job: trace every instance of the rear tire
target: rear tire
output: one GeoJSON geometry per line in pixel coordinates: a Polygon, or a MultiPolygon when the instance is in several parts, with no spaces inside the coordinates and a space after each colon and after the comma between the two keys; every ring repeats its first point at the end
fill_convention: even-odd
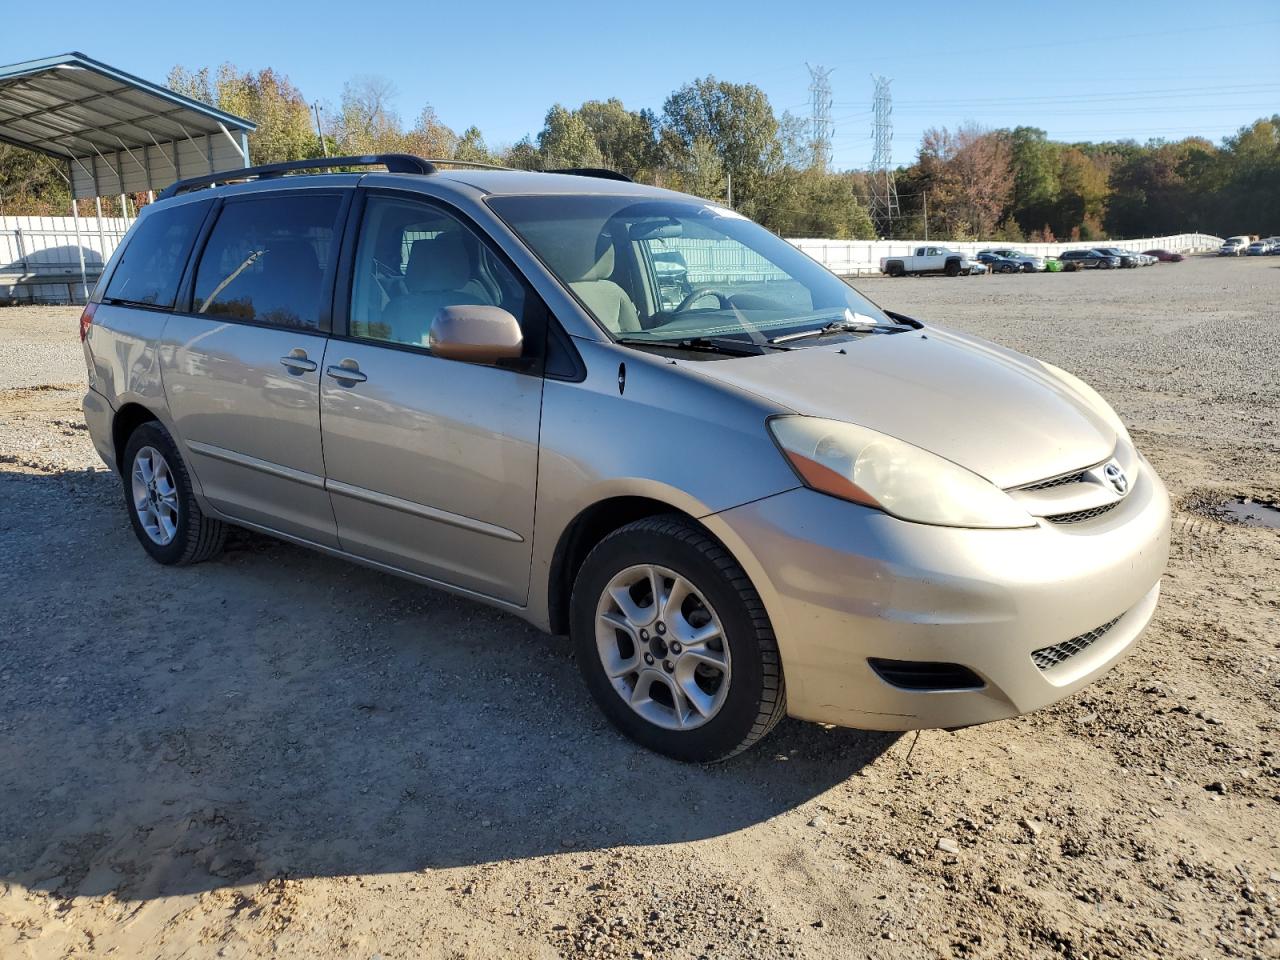
{"type": "Polygon", "coordinates": [[[221,551],[227,529],[223,522],[204,515],[193,493],[189,472],[169,432],[157,421],[150,421],[137,426],[126,444],[122,466],[126,505],[135,534],[143,547],[154,560],[165,565],[188,565],[209,559],[221,551]]]}
{"type": "Polygon", "coordinates": [[[677,760],[706,763],[726,760],[758,742],[786,713],[785,685],[776,640],[760,597],[735,559],[699,526],[681,516],[667,515],[638,520],[611,533],[590,552],[577,575],[571,597],[571,635],[583,680],[599,707],[618,729],[639,744],[677,760]]]}

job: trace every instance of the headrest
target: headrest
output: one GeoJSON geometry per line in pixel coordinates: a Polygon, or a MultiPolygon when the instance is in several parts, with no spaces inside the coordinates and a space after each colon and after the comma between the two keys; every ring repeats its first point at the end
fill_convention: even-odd
{"type": "Polygon", "coordinates": [[[567,282],[595,281],[611,277],[615,263],[615,255],[611,237],[608,233],[600,233],[593,244],[582,240],[581,233],[566,231],[544,247],[544,253],[551,267],[567,282]]]}
{"type": "Polygon", "coordinates": [[[414,293],[462,289],[472,278],[471,266],[464,238],[460,230],[452,230],[431,238],[422,238],[413,242],[406,268],[406,286],[414,293]]]}

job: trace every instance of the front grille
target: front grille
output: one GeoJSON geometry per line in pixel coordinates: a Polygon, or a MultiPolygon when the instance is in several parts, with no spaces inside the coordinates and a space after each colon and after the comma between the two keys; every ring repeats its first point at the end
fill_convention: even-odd
{"type": "Polygon", "coordinates": [[[1069,484],[1084,482],[1087,478],[1084,472],[1076,473],[1040,482],[1026,486],[1020,489],[1031,491],[1036,491],[1045,490],[1069,484]]]}
{"type": "Polygon", "coordinates": [[[1092,630],[1061,643],[1034,650],[1031,655],[1034,662],[1041,670],[1046,671],[1064,662],[1087,648],[1107,633],[1122,618],[1118,617],[1092,630]]]}
{"type": "Polygon", "coordinates": [[[1110,503],[1088,509],[1048,516],[1044,519],[1056,524],[1071,524],[1083,522],[1105,514],[1109,512],[1119,505],[1120,501],[1110,503]]]}

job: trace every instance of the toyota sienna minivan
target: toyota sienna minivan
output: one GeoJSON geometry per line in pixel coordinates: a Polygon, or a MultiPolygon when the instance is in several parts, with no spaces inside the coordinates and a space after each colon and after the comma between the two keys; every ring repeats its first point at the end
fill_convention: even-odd
{"type": "Polygon", "coordinates": [[[231,523],[487,602],[571,639],[586,687],[614,724],[641,744],[684,761],[722,760],[756,743],[784,716],[877,730],[955,728],[1014,716],[1056,701],[1096,679],[1130,650],[1153,616],[1168,552],[1170,506],[1164,486],[1107,403],[1082,381],[1050,364],[880,308],[795,248],[729,208],[594,170],[553,173],[496,170],[389,155],[279,164],[177,183],[145,209],[108,265],[80,321],[90,381],[83,408],[97,451],[120,474],[136,538],[156,561],[180,566],[214,557],[231,523]],[[328,164],[357,172],[292,174],[328,164]]]}

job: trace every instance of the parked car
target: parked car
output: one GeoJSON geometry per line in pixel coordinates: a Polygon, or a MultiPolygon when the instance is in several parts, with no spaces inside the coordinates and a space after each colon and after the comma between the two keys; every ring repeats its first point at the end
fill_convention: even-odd
{"type": "Polygon", "coordinates": [[[1010,248],[999,248],[983,252],[1018,263],[1022,272],[1042,272],[1045,268],[1045,259],[1010,248]]]}
{"type": "Polygon", "coordinates": [[[1251,242],[1251,238],[1246,235],[1237,235],[1226,239],[1219,249],[1219,256],[1240,256],[1245,252],[1251,242]]]}
{"type": "Polygon", "coordinates": [[[963,254],[940,246],[917,246],[911,255],[881,258],[880,265],[881,272],[891,276],[917,276],[940,273],[949,276],[967,275],[971,272],[969,259],[963,254]]]}
{"type": "Polygon", "coordinates": [[[1113,269],[1121,267],[1121,257],[1105,254],[1097,250],[1076,249],[1065,251],[1058,256],[1065,271],[1075,271],[1083,269],[1113,269]]]}
{"type": "Polygon", "coordinates": [[[1120,262],[1120,266],[1124,268],[1134,268],[1144,265],[1145,260],[1145,256],[1136,252],[1114,247],[1098,247],[1097,249],[1100,253],[1118,258],[1120,262]]]}
{"type": "Polygon", "coordinates": [[[1021,262],[1001,256],[992,251],[982,251],[976,255],[975,262],[983,265],[993,273],[1015,273],[1022,272],[1024,266],[1021,262]]]}
{"type": "Polygon", "coordinates": [[[1064,267],[1060,259],[1054,256],[1046,256],[1045,261],[1045,272],[1062,272],[1064,267]]]}
{"type": "MultiPolygon", "coordinates": [[[[212,558],[234,524],[490,604],[571,639],[585,686],[612,723],[641,744],[686,761],[723,760],[760,740],[783,716],[874,729],[954,728],[1021,714],[1079,691],[1127,654],[1154,614],[1169,547],[1170,498],[1111,406],[1076,377],[1044,362],[877,307],[802,253],[741,215],[703,200],[614,178],[468,168],[394,155],[291,162],[181,181],[144,209],[105,269],[79,324],[90,379],[83,406],[94,447],[123,480],[125,506],[139,544],[157,562],[178,566],[212,558]],[[659,254],[681,252],[690,292],[674,307],[657,296],[659,254]],[[288,176],[333,164],[347,173],[288,176]]],[[[271,642],[304,647],[311,639],[279,630],[271,642]]],[[[202,581],[173,578],[171,590],[202,590],[202,581]]]]}
{"type": "Polygon", "coordinates": [[[1154,250],[1145,251],[1146,255],[1154,258],[1160,262],[1181,262],[1185,259],[1182,254],[1163,249],[1156,249],[1154,250]]]}
{"type": "Polygon", "coordinates": [[[1273,251],[1274,244],[1268,239],[1262,239],[1251,242],[1246,251],[1247,255],[1252,256],[1261,256],[1269,254],[1273,251]]]}
{"type": "Polygon", "coordinates": [[[1270,255],[1280,255],[1280,236],[1274,236],[1267,238],[1271,244],[1270,255]]]}

